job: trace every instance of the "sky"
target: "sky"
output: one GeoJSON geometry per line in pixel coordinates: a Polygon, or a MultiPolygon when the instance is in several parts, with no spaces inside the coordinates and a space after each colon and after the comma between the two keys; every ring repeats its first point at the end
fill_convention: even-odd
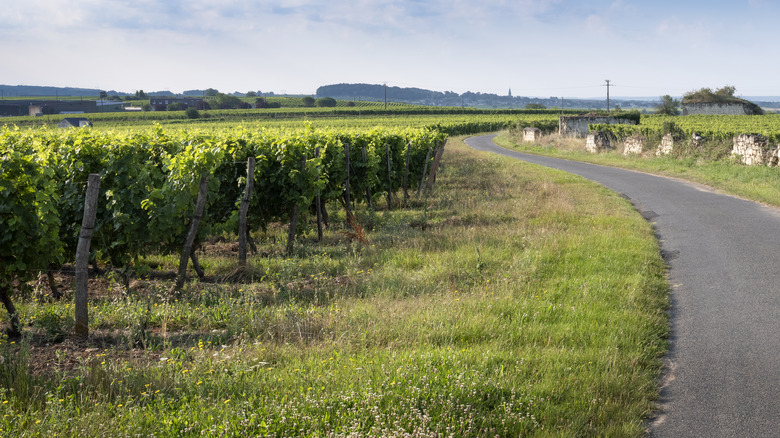
{"type": "Polygon", "coordinates": [[[128,92],[217,88],[220,92],[251,91],[313,95],[319,86],[342,83],[364,83],[462,93],[466,91],[536,97],[604,97],[608,79],[612,98],[678,95],[704,87],[736,86],[738,96],[780,96],[780,62],[774,32],[780,13],[780,2],[769,0],[645,0],[580,1],[566,0],[35,0],[0,0],[0,84],[81,87],[128,92]]]}

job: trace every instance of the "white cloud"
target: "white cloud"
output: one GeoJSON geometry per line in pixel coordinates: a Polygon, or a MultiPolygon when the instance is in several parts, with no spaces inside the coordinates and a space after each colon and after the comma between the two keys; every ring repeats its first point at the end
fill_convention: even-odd
{"type": "Polygon", "coordinates": [[[675,15],[660,22],[656,28],[656,34],[665,39],[669,39],[693,48],[699,48],[707,44],[711,39],[713,35],[713,24],[705,24],[701,19],[690,19],[683,21],[675,15]]]}
{"type": "Polygon", "coordinates": [[[600,16],[595,14],[590,14],[586,19],[586,27],[589,33],[601,35],[605,35],[609,33],[609,29],[604,19],[600,16]]]}

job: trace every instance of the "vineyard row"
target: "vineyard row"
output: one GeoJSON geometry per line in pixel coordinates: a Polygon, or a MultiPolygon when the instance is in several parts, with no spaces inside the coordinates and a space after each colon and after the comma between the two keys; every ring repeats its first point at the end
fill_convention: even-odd
{"type": "Polygon", "coordinates": [[[247,185],[247,163],[254,160],[253,187],[245,218],[255,229],[277,221],[290,221],[295,211],[309,209],[317,197],[323,202],[371,202],[372,198],[417,188],[434,161],[435,149],[443,147],[447,134],[433,129],[376,129],[368,132],[322,131],[311,128],[287,132],[266,130],[252,131],[238,129],[218,132],[167,132],[159,128],[146,133],[119,134],[87,130],[57,131],[6,129],[0,131],[0,289],[6,297],[13,280],[24,281],[52,266],[61,265],[76,252],[84,214],[86,183],[91,173],[100,175],[97,209],[92,234],[91,254],[119,269],[127,269],[142,256],[180,250],[189,230],[202,181],[206,181],[205,211],[196,234],[200,239],[217,232],[237,232],[241,202],[247,185]]]}

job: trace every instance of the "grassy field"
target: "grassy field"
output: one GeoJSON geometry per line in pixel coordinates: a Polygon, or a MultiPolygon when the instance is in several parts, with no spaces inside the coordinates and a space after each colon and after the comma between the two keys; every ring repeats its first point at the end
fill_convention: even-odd
{"type": "Polygon", "coordinates": [[[609,152],[594,154],[585,151],[585,138],[562,138],[557,135],[544,136],[539,143],[523,143],[521,138],[503,132],[494,140],[500,145],[520,151],[641,171],[666,176],[677,177],[707,185],[723,192],[775,206],[780,206],[780,169],[763,166],[745,166],[728,157],[731,146],[731,141],[715,141],[705,144],[700,150],[683,152],[680,156],[670,156],[656,157],[653,150],[643,156],[623,155],[621,145],[609,152]]]}
{"type": "Polygon", "coordinates": [[[259,248],[246,273],[236,274],[234,236],[214,237],[199,254],[209,278],[188,283],[180,295],[168,296],[167,272],[175,270],[175,257],[161,256],[148,259],[127,291],[113,274],[93,280],[90,306],[91,338],[83,342],[67,335],[72,323],[72,279],[65,271],[57,276],[67,299],[52,303],[41,284],[17,298],[21,319],[26,323],[24,339],[0,344],[0,436],[148,436],[475,437],[512,436],[641,436],[654,405],[668,327],[666,270],[652,229],[623,198],[579,177],[472,151],[456,137],[449,141],[435,190],[402,209],[358,212],[367,235],[363,243],[343,226],[344,216],[331,206],[331,224],[322,243],[314,242],[311,226],[293,257],[284,256],[285,228],[279,226],[255,235],[259,248]]]}

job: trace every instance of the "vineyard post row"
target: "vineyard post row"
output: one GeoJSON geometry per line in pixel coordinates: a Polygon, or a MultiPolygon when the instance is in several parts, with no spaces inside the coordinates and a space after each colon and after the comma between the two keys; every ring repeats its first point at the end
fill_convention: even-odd
{"type": "Polygon", "coordinates": [[[246,222],[263,227],[273,221],[291,221],[288,251],[295,236],[296,210],[309,207],[317,195],[325,202],[348,198],[347,184],[357,193],[390,193],[405,189],[409,176],[419,177],[422,185],[432,150],[439,156],[447,134],[433,130],[376,130],[366,133],[323,132],[310,129],[291,133],[267,132],[251,133],[244,131],[219,135],[179,133],[172,135],[158,129],[151,134],[126,136],[84,131],[63,133],[4,130],[0,136],[2,210],[0,214],[0,245],[0,298],[11,315],[16,314],[9,296],[14,279],[24,281],[65,261],[64,254],[73,254],[78,244],[80,224],[73,218],[83,217],[85,206],[83,182],[90,173],[101,175],[100,196],[93,233],[91,257],[120,270],[127,284],[135,262],[141,257],[154,253],[175,251],[187,234],[187,240],[181,256],[179,281],[183,283],[182,264],[186,270],[187,256],[194,256],[190,246],[213,232],[237,231],[241,207],[246,209],[246,222]],[[357,147],[366,150],[365,160],[346,166],[346,157],[350,150],[357,147]],[[198,191],[203,194],[201,204],[210,214],[202,215],[192,209],[198,191]],[[250,179],[246,171],[249,158],[255,158],[257,165],[250,179]],[[251,179],[257,181],[253,191],[245,190],[251,179]],[[187,224],[186,217],[194,217],[194,223],[187,224]],[[50,244],[33,245],[30,240],[50,244]],[[250,191],[249,201],[243,200],[250,191]]]}

